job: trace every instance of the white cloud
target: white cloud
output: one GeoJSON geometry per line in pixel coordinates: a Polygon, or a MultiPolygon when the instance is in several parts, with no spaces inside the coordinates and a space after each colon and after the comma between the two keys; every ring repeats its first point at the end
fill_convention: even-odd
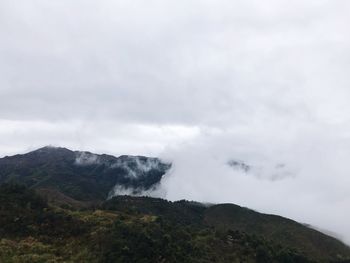
{"type": "Polygon", "coordinates": [[[169,149],[163,155],[174,162],[172,170],[163,181],[161,189],[166,193],[166,197],[172,200],[186,199],[217,203],[224,202],[232,202],[252,208],[262,212],[278,214],[337,233],[344,240],[350,244],[350,229],[348,225],[350,214],[347,209],[350,199],[349,188],[350,182],[348,160],[350,153],[350,136],[345,137],[338,132],[335,127],[318,126],[316,130],[308,131],[302,130],[291,138],[286,137],[282,134],[271,134],[267,136],[253,136],[231,132],[220,134],[201,136],[179,149],[169,149]],[[247,173],[241,170],[234,169],[227,165],[227,161],[236,158],[250,164],[254,167],[260,167],[260,170],[252,169],[247,173]],[[281,176],[278,180],[273,176],[276,172],[276,164],[284,164],[283,172],[292,176],[281,176]]]}
{"type": "Polygon", "coordinates": [[[38,121],[24,121],[0,120],[0,144],[2,145],[0,152],[0,156],[15,154],[30,151],[42,146],[50,145],[66,147],[73,149],[85,150],[100,153],[109,153],[117,155],[127,154],[156,156],[165,149],[166,145],[179,145],[184,142],[192,139],[199,135],[199,131],[198,127],[175,125],[161,125],[122,123],[111,121],[60,121],[56,122],[38,121]]]}

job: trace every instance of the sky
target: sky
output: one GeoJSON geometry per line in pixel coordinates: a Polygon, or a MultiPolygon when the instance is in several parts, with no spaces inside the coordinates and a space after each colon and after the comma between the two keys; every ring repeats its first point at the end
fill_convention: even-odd
{"type": "Polygon", "coordinates": [[[170,200],[186,198],[206,202],[233,202],[262,212],[280,214],[331,232],[350,243],[350,120],[350,68],[349,1],[341,0],[324,1],[242,0],[113,1],[67,0],[56,1],[42,0],[2,0],[0,7],[0,156],[22,153],[47,145],[62,146],[77,150],[86,150],[101,153],[157,156],[173,162],[173,167],[160,185],[170,200]],[[247,173],[228,166],[229,160],[239,160],[255,168],[247,173]]]}

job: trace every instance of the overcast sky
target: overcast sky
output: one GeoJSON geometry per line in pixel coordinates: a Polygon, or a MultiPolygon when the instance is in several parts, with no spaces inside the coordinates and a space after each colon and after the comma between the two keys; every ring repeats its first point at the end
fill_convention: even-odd
{"type": "Polygon", "coordinates": [[[335,232],[350,242],[350,113],[350,33],[350,2],[337,0],[327,1],[319,0],[217,1],[201,0],[154,1],[24,0],[2,0],[0,7],[0,156],[25,152],[46,145],[66,146],[73,149],[116,154],[139,154],[157,156],[174,161],[174,167],[162,184],[169,199],[185,198],[213,202],[233,202],[265,212],[276,213],[335,232]],[[226,164],[229,159],[241,160],[257,168],[248,175],[230,168],[226,164]]]}

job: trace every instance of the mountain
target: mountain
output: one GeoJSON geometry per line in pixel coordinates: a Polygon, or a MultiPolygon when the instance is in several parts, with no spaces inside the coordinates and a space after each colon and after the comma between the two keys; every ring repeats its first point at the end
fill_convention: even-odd
{"type": "Polygon", "coordinates": [[[334,259],[341,255],[345,255],[349,256],[350,249],[341,242],[332,237],[326,235],[304,225],[289,219],[279,216],[259,213],[249,209],[232,204],[218,204],[207,209],[204,218],[205,222],[210,225],[214,226],[218,229],[225,231],[232,229],[252,235],[262,236],[268,240],[272,240],[287,247],[293,248],[303,254],[311,256],[312,258],[320,260],[325,258],[334,259]]]}
{"type": "Polygon", "coordinates": [[[0,263],[31,262],[35,263],[44,262],[136,262],[148,263],[179,262],[207,263],[216,262],[220,263],[239,262],[278,263],[300,263],[323,262],[343,263],[350,262],[350,249],[339,241],[291,220],[277,216],[261,214],[248,209],[231,204],[214,205],[209,207],[199,203],[182,200],[174,202],[147,197],[117,196],[93,208],[75,209],[56,206],[47,202],[33,190],[20,185],[4,184],[0,186],[0,263]]]}
{"type": "Polygon", "coordinates": [[[104,200],[116,191],[138,194],[156,187],[162,177],[171,166],[171,164],[163,162],[156,158],[152,158],[141,156],[125,156],[116,157],[104,154],[100,155],[87,152],[72,151],[66,148],[52,147],[48,146],[25,154],[6,157],[0,159],[0,184],[8,182],[23,184],[30,188],[37,189],[45,195],[52,197],[54,195],[57,200],[66,199],[74,203],[76,201],[84,201],[94,202],[104,200]]]}
{"type": "MultiPolygon", "coordinates": [[[[158,159],[139,156],[121,156],[99,155],[88,152],[73,151],[63,148],[45,147],[29,153],[0,159],[0,262],[8,263],[27,262],[180,262],[262,262],[275,262],[296,263],[319,262],[350,263],[350,248],[338,240],[292,220],[274,215],[263,214],[234,204],[215,204],[207,205],[196,202],[184,200],[173,202],[157,198],[118,195],[113,197],[110,193],[129,193],[140,195],[145,191],[155,188],[171,165],[158,159]]],[[[235,161],[232,166],[242,169],[247,167],[235,161]]]]}

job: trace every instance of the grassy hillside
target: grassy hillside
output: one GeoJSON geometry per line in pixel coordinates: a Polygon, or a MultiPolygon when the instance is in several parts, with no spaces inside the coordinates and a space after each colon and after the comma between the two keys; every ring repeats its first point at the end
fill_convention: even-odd
{"type": "MultiPolygon", "coordinates": [[[[298,239],[298,246],[291,241],[291,246],[278,236],[269,236],[264,231],[248,230],[255,224],[261,224],[259,217],[271,217],[250,211],[239,207],[214,206],[209,208],[197,203],[184,201],[174,202],[159,199],[124,196],[117,197],[94,208],[70,209],[49,204],[32,190],[16,185],[1,185],[0,190],[0,262],[156,262],[327,262],[345,260],[345,255],[350,255],[350,251],[340,243],[317,232],[320,243],[332,240],[324,253],[320,254],[301,249],[310,245],[305,240],[309,239],[308,229],[294,222],[278,217],[273,218],[269,227],[288,232],[296,224],[295,231],[306,239],[298,239]],[[344,252],[342,257],[332,255],[337,250],[344,252]],[[234,223],[238,214],[240,230],[234,223]],[[247,226],[243,226],[246,220],[247,226]]],[[[311,243],[317,251],[317,244],[311,243]]]]}

